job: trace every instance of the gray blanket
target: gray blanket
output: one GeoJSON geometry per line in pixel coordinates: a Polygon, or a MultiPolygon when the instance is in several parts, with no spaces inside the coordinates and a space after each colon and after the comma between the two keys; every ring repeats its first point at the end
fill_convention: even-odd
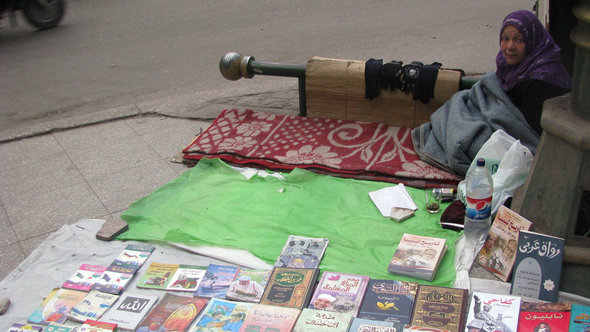
{"type": "Polygon", "coordinates": [[[495,72],[490,72],[485,75],[469,90],[463,90],[456,93],[430,117],[430,121],[412,130],[412,137],[415,150],[424,161],[438,167],[454,173],[460,176],[464,176],[470,164],[482,146],[496,130],[501,129],[519,141],[534,154],[540,137],[528,124],[520,111],[501,88],[495,72]]]}

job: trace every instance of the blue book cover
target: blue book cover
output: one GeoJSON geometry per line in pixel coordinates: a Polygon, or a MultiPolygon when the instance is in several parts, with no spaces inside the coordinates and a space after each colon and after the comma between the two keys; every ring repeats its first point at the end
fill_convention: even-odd
{"type": "Polygon", "coordinates": [[[518,245],[513,272],[510,294],[519,296],[553,302],[557,301],[559,289],[565,239],[544,234],[521,230],[518,239],[518,245]]]}
{"type": "Polygon", "coordinates": [[[418,284],[413,282],[377,279],[371,279],[368,285],[358,316],[360,318],[404,324],[409,324],[414,303],[414,300],[418,284]]]}
{"type": "Polygon", "coordinates": [[[224,299],[231,283],[238,272],[239,268],[235,266],[228,266],[224,265],[210,264],[207,269],[199,285],[193,295],[197,296],[210,298],[214,297],[220,299],[224,299]]]}
{"type": "Polygon", "coordinates": [[[388,322],[384,321],[374,320],[367,319],[355,317],[352,322],[347,332],[362,332],[366,331],[387,332],[399,332],[403,331],[403,325],[395,326],[394,322],[388,322]]]}
{"type": "Polygon", "coordinates": [[[577,304],[572,304],[571,311],[569,328],[569,332],[586,332],[590,331],[590,306],[586,306],[577,304]]]}

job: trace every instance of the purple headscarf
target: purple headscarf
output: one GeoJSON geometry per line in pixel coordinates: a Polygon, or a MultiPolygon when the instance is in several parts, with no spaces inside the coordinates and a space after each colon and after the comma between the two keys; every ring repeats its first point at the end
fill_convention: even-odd
{"type": "Polygon", "coordinates": [[[520,82],[531,79],[535,79],[547,82],[562,88],[570,89],[572,80],[565,67],[561,62],[560,48],[555,43],[552,37],[539,20],[532,12],[524,10],[519,10],[509,14],[504,20],[500,32],[500,40],[505,27],[511,25],[517,28],[524,38],[526,45],[525,51],[526,55],[521,63],[514,65],[509,65],[501,51],[497,55],[496,60],[497,68],[496,73],[500,80],[501,85],[504,91],[508,91],[520,82]]]}

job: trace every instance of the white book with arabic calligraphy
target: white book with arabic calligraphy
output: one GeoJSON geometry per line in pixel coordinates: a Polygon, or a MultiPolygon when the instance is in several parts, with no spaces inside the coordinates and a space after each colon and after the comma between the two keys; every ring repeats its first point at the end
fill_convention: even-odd
{"type": "Polygon", "coordinates": [[[517,332],[521,301],[520,297],[505,295],[477,292],[473,292],[468,311],[465,332],[492,332],[496,331],[511,332],[517,332]]]}
{"type": "Polygon", "coordinates": [[[304,308],[301,313],[293,330],[293,332],[322,332],[326,331],[339,332],[347,332],[354,317],[349,313],[332,312],[321,310],[308,308],[304,308]]]}
{"type": "Polygon", "coordinates": [[[103,322],[118,324],[118,330],[134,330],[142,320],[152,309],[159,297],[155,295],[136,294],[127,292],[124,292],[117,301],[99,320],[103,322]]]}

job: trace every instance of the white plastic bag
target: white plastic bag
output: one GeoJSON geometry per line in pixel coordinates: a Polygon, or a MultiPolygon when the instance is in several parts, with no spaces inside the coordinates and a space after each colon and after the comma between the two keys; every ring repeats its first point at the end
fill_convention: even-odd
{"type": "MultiPolygon", "coordinates": [[[[528,148],[502,130],[496,130],[481,148],[472,162],[466,174],[466,179],[472,170],[476,167],[476,160],[481,157],[486,160],[486,166],[492,175],[493,186],[492,215],[495,215],[500,205],[504,203],[508,197],[512,197],[516,188],[524,184],[530,170],[533,160],[533,156],[528,148]]],[[[462,180],[458,186],[458,198],[465,204],[465,190],[466,180],[462,180]]]]}

